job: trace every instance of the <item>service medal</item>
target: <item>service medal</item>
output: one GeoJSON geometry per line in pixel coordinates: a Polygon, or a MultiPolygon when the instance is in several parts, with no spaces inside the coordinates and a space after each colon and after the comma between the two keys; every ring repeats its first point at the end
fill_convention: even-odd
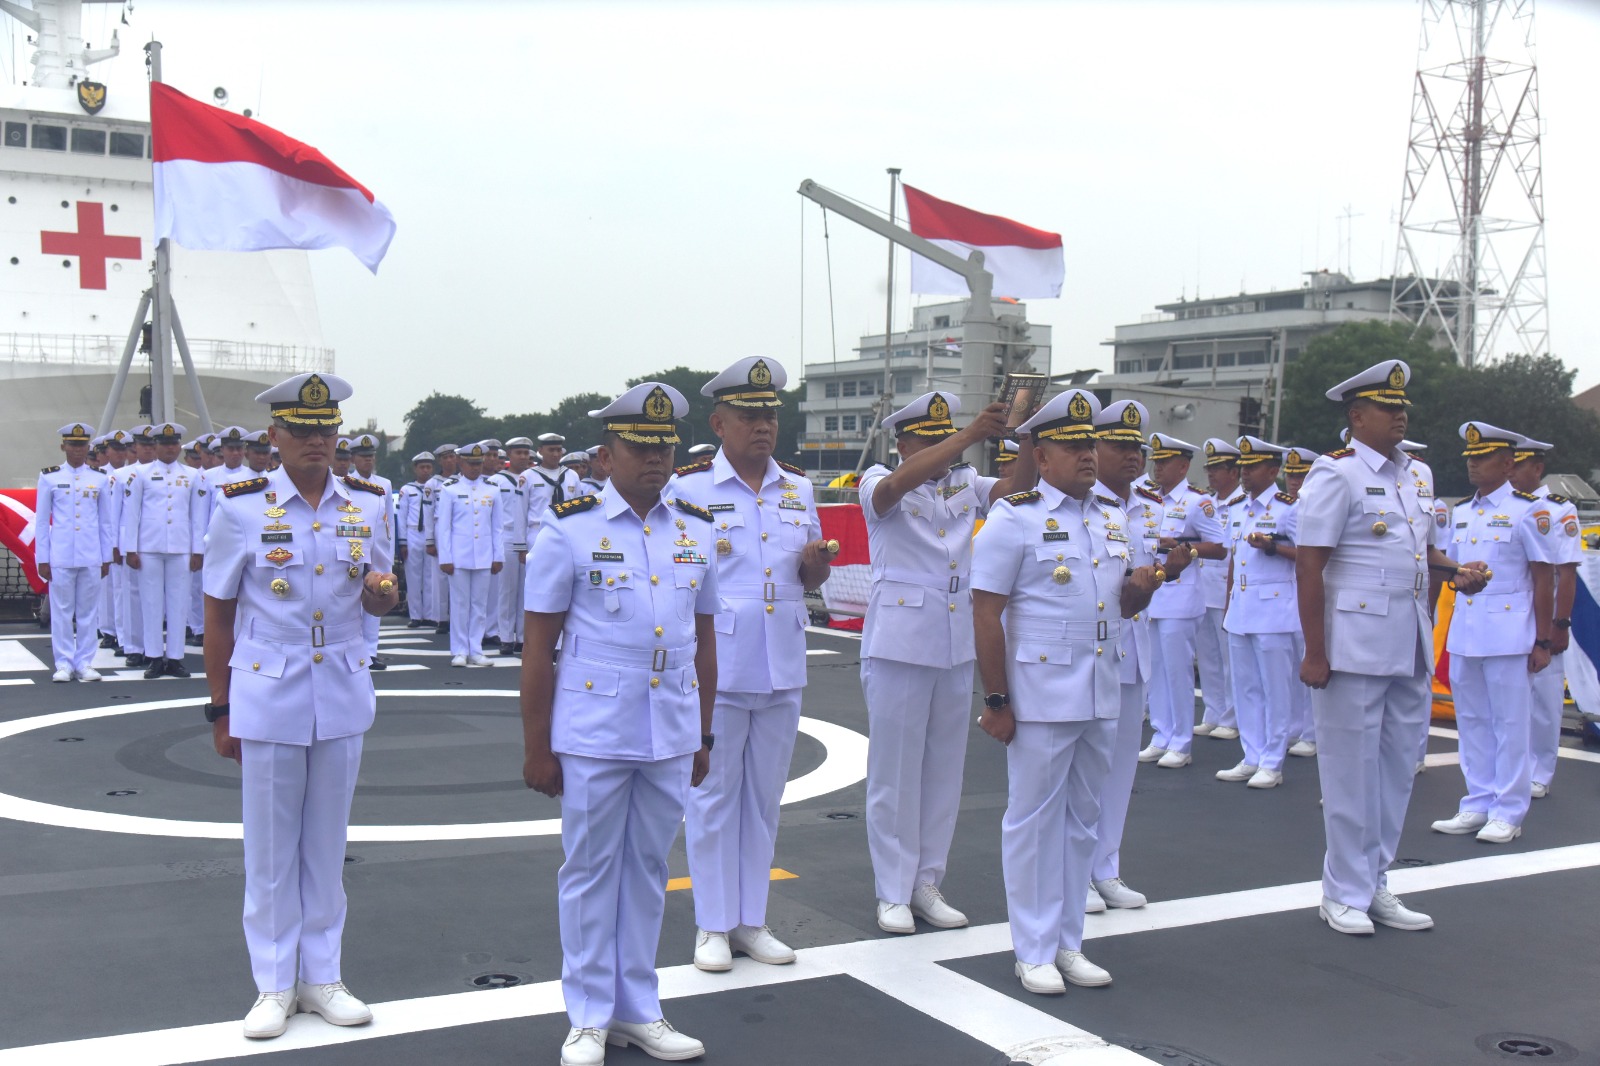
{"type": "Polygon", "coordinates": [[[731,541],[726,538],[719,538],[716,543],[717,554],[725,556],[730,555],[732,550],[731,541]]]}
{"type": "Polygon", "coordinates": [[[1054,518],[1047,518],[1045,525],[1046,530],[1056,530],[1060,527],[1058,521],[1054,518]]]}
{"type": "Polygon", "coordinates": [[[277,564],[282,564],[287,562],[293,558],[293,553],[281,547],[273,549],[265,554],[264,558],[268,561],[277,564]]]}
{"type": "Polygon", "coordinates": [[[352,539],[348,542],[350,546],[350,556],[353,561],[360,561],[364,556],[364,550],[362,543],[359,539],[352,539]]]}
{"type": "Polygon", "coordinates": [[[274,506],[264,512],[265,516],[275,520],[284,516],[287,512],[282,508],[274,506]]]}
{"type": "Polygon", "coordinates": [[[689,538],[685,532],[684,534],[674,541],[674,545],[680,547],[692,547],[697,545],[697,541],[689,538]]]}
{"type": "Polygon", "coordinates": [[[282,578],[276,578],[271,581],[270,586],[271,591],[277,596],[282,597],[288,593],[289,589],[289,584],[287,580],[282,578]]]}
{"type": "Polygon", "coordinates": [[[338,506],[337,510],[344,513],[353,514],[361,514],[361,508],[352,501],[348,501],[338,506]]]}
{"type": "Polygon", "coordinates": [[[1388,530],[1387,524],[1383,521],[1379,520],[1372,525],[1372,532],[1377,536],[1382,536],[1386,534],[1388,530]]]}
{"type": "Polygon", "coordinates": [[[1071,574],[1070,568],[1063,565],[1055,568],[1052,573],[1052,580],[1059,585],[1064,585],[1070,580],[1071,574]]]}

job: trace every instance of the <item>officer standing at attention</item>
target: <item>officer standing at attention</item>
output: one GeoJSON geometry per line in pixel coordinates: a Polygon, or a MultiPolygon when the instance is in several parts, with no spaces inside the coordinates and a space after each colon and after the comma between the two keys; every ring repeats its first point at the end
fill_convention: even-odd
{"type": "Polygon", "coordinates": [[[1558,529],[1552,537],[1552,506],[1533,494],[1516,490],[1509,484],[1521,435],[1480,421],[1461,425],[1469,478],[1477,492],[1456,505],[1449,552],[1452,560],[1472,569],[1492,571],[1486,588],[1475,595],[1457,595],[1446,640],[1451,689],[1460,741],[1460,764],[1467,791],[1455,816],[1432,823],[1434,831],[1456,835],[1475,833],[1481,843],[1508,843],[1518,837],[1531,800],[1530,761],[1532,676],[1548,668],[1551,659],[1554,610],[1554,564],[1565,560],[1565,547],[1558,529]]]}
{"type": "Polygon", "coordinates": [[[102,634],[99,647],[122,654],[117,637],[117,590],[121,582],[124,568],[119,565],[120,559],[117,549],[117,532],[120,513],[121,487],[117,479],[126,460],[125,431],[115,430],[103,436],[106,463],[101,468],[108,480],[103,490],[109,498],[108,516],[112,566],[107,579],[101,583],[100,604],[98,611],[98,627],[102,634]]]}
{"type": "Polygon", "coordinates": [[[349,474],[351,462],[351,439],[344,437],[339,437],[337,441],[333,461],[331,465],[332,472],[336,478],[341,478],[349,474]]]}
{"type": "Polygon", "coordinates": [[[437,566],[438,552],[436,540],[436,526],[444,485],[457,476],[459,469],[456,444],[446,443],[433,450],[437,465],[436,472],[428,483],[432,490],[432,505],[426,511],[425,551],[436,562],[432,569],[434,578],[432,602],[436,605],[436,633],[447,634],[450,630],[450,597],[448,576],[437,566]]]}
{"type": "MultiPolygon", "coordinates": [[[[594,493],[605,491],[607,487],[608,475],[598,459],[598,446],[592,446],[585,450],[588,460],[588,472],[582,481],[582,487],[585,492],[594,493]]],[[[714,454],[714,446],[712,452],[707,454],[714,454]]]]}
{"type": "MultiPolygon", "coordinates": [[[[1156,762],[1164,769],[1188,766],[1194,730],[1194,689],[1196,633],[1206,610],[1199,565],[1191,572],[1174,578],[1155,593],[1148,612],[1153,620],[1153,670],[1149,694],[1152,740],[1138,755],[1139,763],[1156,762]]],[[[1164,434],[1150,435],[1152,481],[1163,498],[1164,513],[1159,548],[1170,556],[1174,552],[1218,560],[1226,559],[1216,504],[1186,481],[1195,446],[1164,434]]]]}
{"type": "MultiPolygon", "coordinates": [[[[221,495],[221,489],[224,485],[247,479],[252,475],[244,465],[245,444],[243,427],[229,426],[219,434],[207,434],[217,445],[218,461],[202,470],[192,496],[193,512],[190,520],[200,532],[202,558],[204,549],[203,538],[221,495]]],[[[188,617],[189,646],[203,647],[204,621],[202,579],[192,579],[188,617]]]]}
{"type": "MultiPolygon", "coordinates": [[[[361,525],[371,527],[374,538],[382,538],[388,547],[388,556],[393,557],[396,525],[393,512],[394,502],[393,486],[389,479],[375,473],[378,438],[372,433],[362,433],[351,439],[351,465],[354,475],[365,483],[376,485],[382,490],[381,532],[373,519],[381,516],[371,514],[363,516],[368,520],[361,525]]],[[[378,656],[381,625],[381,619],[374,615],[364,615],[362,619],[363,628],[368,644],[369,668],[376,671],[387,670],[387,663],[378,656]]]]}
{"type": "Polygon", "coordinates": [[[436,559],[426,552],[427,513],[432,509],[433,495],[429,484],[434,466],[434,458],[432,452],[422,451],[412,457],[414,480],[400,488],[396,519],[400,534],[399,557],[405,568],[409,629],[419,628],[426,624],[434,624],[432,595],[434,590],[433,570],[437,565],[436,559]]]}
{"type": "Polygon", "coordinates": [[[387,542],[371,529],[382,507],[380,487],[354,477],[332,478],[328,459],[350,385],[332,374],[301,374],[256,396],[272,410],[271,436],[284,462],[272,474],[227,485],[208,531],[204,571],[208,635],[204,655],[211,702],[205,710],[218,754],[241,763],[245,882],[244,930],[258,996],[243,1023],[246,1038],[276,1037],[296,1010],[317,1013],[336,1026],[365,1024],[372,1014],[342,983],[341,944],[347,909],[342,877],[350,809],[365,733],[374,720],[376,702],[359,615],[382,616],[399,599],[387,542]]]}
{"type": "Polygon", "coordinates": [[[494,476],[501,484],[503,558],[505,565],[500,576],[500,590],[496,606],[502,654],[508,656],[520,654],[523,639],[522,606],[527,548],[527,513],[525,475],[532,462],[532,441],[525,435],[506,441],[507,467],[494,476]]]}
{"type": "Polygon", "coordinates": [[[1570,642],[1571,616],[1576,594],[1577,571],[1583,559],[1577,510],[1569,498],[1553,493],[1542,483],[1546,470],[1546,458],[1553,445],[1522,436],[1514,448],[1515,462],[1510,479],[1513,488],[1541,498],[1540,508],[1549,507],[1549,536],[1554,542],[1552,556],[1555,583],[1551,657],[1550,666],[1533,675],[1530,709],[1530,757],[1531,799],[1548,796],[1557,762],[1564,700],[1565,670],[1564,653],[1570,642]]]}
{"type": "Polygon", "coordinates": [[[123,467],[120,479],[121,489],[116,510],[116,525],[113,565],[119,565],[124,572],[121,612],[122,647],[126,655],[125,665],[130,668],[148,668],[152,660],[146,655],[143,640],[144,626],[139,574],[126,557],[127,528],[126,514],[134,480],[143,468],[155,460],[155,446],[150,434],[154,427],[148,424],[133,426],[130,432],[133,453],[132,460],[123,467]]]}
{"type": "Polygon", "coordinates": [[[200,571],[205,531],[194,526],[195,495],[200,486],[200,473],[178,462],[184,427],[171,422],[152,427],[157,459],[141,467],[128,486],[123,519],[123,544],[129,567],[139,574],[143,643],[146,653],[155,652],[144,675],[147,680],[166,676],[186,678],[191,675],[184,665],[185,623],[192,572],[200,571]]]}
{"type": "MultiPolygon", "coordinates": [[[[1194,735],[1226,740],[1238,738],[1238,719],[1232,682],[1229,640],[1223,624],[1228,604],[1227,573],[1228,563],[1214,561],[1208,566],[1201,560],[1196,564],[1206,610],[1196,626],[1196,652],[1202,702],[1202,721],[1193,728],[1194,735]]],[[[1230,529],[1229,507],[1240,493],[1240,454],[1235,442],[1210,437],[1204,444],[1206,477],[1217,520],[1225,538],[1230,529]]]]}
{"type": "Polygon", "coordinates": [[[869,721],[866,827],[877,896],[877,923],[886,933],[915,933],[914,915],[941,929],[967,925],[967,916],[946,902],[940,891],[959,808],[971,702],[974,654],[969,580],[974,525],[996,499],[1016,485],[1031,487],[1036,473],[1031,454],[1017,459],[1005,480],[983,476],[959,461],[964,450],[1005,434],[1006,406],[993,402],[960,431],[951,422],[959,400],[931,391],[884,419],[884,430],[894,435],[901,462],[892,472],[881,464],[870,467],[860,478],[859,493],[869,538],[872,583],[863,636],[861,674],[869,721]]]}
{"type": "Polygon", "coordinates": [[[803,596],[827,581],[831,558],[804,469],[773,459],[786,370],[776,360],[746,356],[702,386],[701,394],[715,400],[709,426],[723,444],[717,455],[679,468],[668,490],[711,511],[721,605],[715,620],[718,672],[712,731],[720,743],[710,774],[690,799],[686,819],[686,847],[698,925],[692,961],[699,970],[728,971],[734,949],[768,965],[792,963],[796,954],[767,928],[766,912],[780,808],[798,728],[807,669],[805,630],[810,620],[803,596]]]}
{"type": "MultiPolygon", "coordinates": [[[[1339,933],[1371,935],[1374,921],[1399,929],[1431,929],[1432,917],[1409,909],[1387,889],[1386,872],[1394,858],[1412,787],[1418,733],[1425,729],[1430,710],[1433,661],[1430,568],[1455,569],[1433,543],[1437,531],[1427,490],[1407,474],[1408,458],[1398,449],[1407,427],[1409,366],[1401,360],[1386,360],[1327,390],[1327,398],[1344,406],[1351,445],[1316,459],[1297,502],[1296,584],[1306,651],[1300,676],[1312,689],[1327,845],[1319,916],[1339,933]]],[[[1483,589],[1482,570],[1459,570],[1453,577],[1466,596],[1483,589]]]]}
{"type": "MultiPolygon", "coordinates": [[[[1297,757],[1314,757],[1317,753],[1316,736],[1310,689],[1300,678],[1297,666],[1290,683],[1291,710],[1288,754],[1297,757]]],[[[1297,498],[1308,472],[1319,454],[1308,448],[1290,447],[1285,450],[1282,469],[1286,493],[1297,498]]],[[[1292,635],[1294,644],[1294,660],[1296,664],[1303,661],[1305,654],[1304,634],[1297,624],[1292,635]]],[[[1426,745],[1426,729],[1422,742],[1426,745]]]]}
{"type": "Polygon", "coordinates": [[[461,475],[446,482],[438,497],[435,532],[440,570],[448,579],[454,625],[451,634],[451,667],[491,665],[482,651],[490,597],[490,577],[503,569],[503,547],[499,490],[480,476],[486,448],[479,442],[457,451],[461,475]]]}
{"type": "Polygon", "coordinates": [[[109,476],[86,465],[93,427],[75,422],[58,429],[66,464],[42,469],[37,485],[35,512],[35,561],[40,577],[49,583],[52,652],[55,666],[52,682],[102,680],[92,664],[98,646],[96,620],[99,611],[102,582],[109,573],[112,548],[112,499],[109,476]]]}
{"type": "MultiPolygon", "coordinates": [[[[1143,732],[1147,687],[1152,671],[1152,639],[1147,611],[1140,611],[1123,620],[1120,647],[1120,705],[1110,763],[1100,795],[1100,816],[1095,826],[1096,840],[1085,911],[1093,914],[1112,908],[1139,908],[1147,903],[1146,897],[1123,883],[1120,870],[1120,851],[1143,732]]],[[[1164,504],[1158,491],[1136,484],[1145,466],[1143,447],[1148,411],[1139,401],[1123,400],[1105,406],[1095,420],[1098,479],[1094,491],[1100,497],[1115,498],[1128,519],[1118,530],[1108,530],[1106,539],[1114,545],[1127,544],[1133,568],[1152,566],[1162,568],[1169,579],[1181,573],[1192,557],[1185,551],[1172,552],[1164,566],[1157,557],[1164,504]]]]}
{"type": "Polygon", "coordinates": [[[1229,507],[1231,562],[1228,579],[1229,597],[1226,624],[1231,656],[1234,703],[1237,708],[1243,754],[1240,764],[1216,774],[1217,780],[1247,783],[1248,788],[1271,789],[1282,783],[1292,709],[1290,687],[1299,672],[1292,633],[1299,629],[1295,574],[1296,497],[1276,489],[1284,449],[1248,434],[1238,440],[1243,498],[1229,507]]]}
{"type": "Polygon", "coordinates": [[[672,472],[677,420],[689,410],[684,396],[668,385],[644,381],[598,412],[613,479],[611,492],[563,501],[542,523],[528,562],[521,706],[526,746],[524,781],[547,796],[562,796],[562,841],[566,858],[558,877],[563,994],[572,1026],[560,1052],[562,1066],[596,1066],[604,1061],[606,1044],[637,1044],[656,1059],[683,1060],[704,1054],[704,1044],[675,1030],[662,1016],[655,962],[664,910],[668,855],[691,787],[700,785],[711,767],[717,660],[713,619],[720,607],[709,510],[663,493],[672,472]],[[552,665],[559,639],[560,663],[552,665]]]}
{"type": "Polygon", "coordinates": [[[1112,976],[1082,954],[1084,907],[1096,842],[1095,829],[1121,710],[1122,624],[1144,610],[1166,574],[1154,565],[1134,567],[1125,514],[1116,498],[1097,496],[1096,418],[1101,409],[1093,393],[1072,388],[1052,399],[1016,431],[1031,439],[1040,477],[1039,488],[1005,497],[1005,506],[995,506],[975,540],[972,571],[973,613],[979,669],[986,692],[979,726],[1007,746],[1008,801],[1000,836],[1009,922],[1017,961],[1014,970],[1027,991],[1043,994],[1062,994],[1065,981],[1084,987],[1109,985],[1112,976]]]}

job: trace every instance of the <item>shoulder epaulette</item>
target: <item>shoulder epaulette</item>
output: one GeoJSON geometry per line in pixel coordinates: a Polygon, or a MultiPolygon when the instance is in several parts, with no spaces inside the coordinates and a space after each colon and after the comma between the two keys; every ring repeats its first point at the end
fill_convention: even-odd
{"type": "Polygon", "coordinates": [[[600,503],[601,499],[598,495],[588,494],[554,504],[551,509],[558,518],[563,518],[592,509],[600,503]]]}
{"type": "Polygon", "coordinates": [[[253,493],[263,489],[269,484],[269,479],[264,477],[235,482],[223,486],[224,495],[228,498],[253,493]]]}
{"type": "Polygon", "coordinates": [[[1135,493],[1143,497],[1156,503],[1164,503],[1163,498],[1158,492],[1143,485],[1139,485],[1134,488],[1135,493]]]}
{"type": "Polygon", "coordinates": [[[1326,457],[1334,459],[1341,459],[1354,454],[1354,449],[1350,448],[1341,448],[1324,454],[1326,457]]]}
{"type": "Polygon", "coordinates": [[[1292,504],[1297,501],[1297,495],[1286,492],[1280,491],[1275,493],[1274,498],[1282,502],[1292,504]]]}
{"type": "Polygon", "coordinates": [[[380,495],[385,495],[385,491],[382,487],[351,475],[346,475],[342,480],[348,487],[380,495]]]}
{"type": "Polygon", "coordinates": [[[41,474],[48,475],[59,471],[62,468],[58,465],[41,469],[41,474]]]}
{"type": "Polygon", "coordinates": [[[1202,496],[1206,496],[1209,494],[1205,491],[1201,490],[1191,483],[1184,482],[1184,485],[1189,491],[1202,496]]]}
{"type": "Polygon", "coordinates": [[[971,464],[964,460],[963,460],[951,465],[950,469],[970,468],[971,464]]]}
{"type": "Polygon", "coordinates": [[[713,521],[712,513],[707,509],[680,498],[674,498],[672,502],[673,506],[682,512],[699,518],[709,523],[713,521]]]}
{"type": "Polygon", "coordinates": [[[1243,502],[1247,499],[1248,494],[1241,492],[1241,493],[1225,503],[1225,505],[1230,507],[1236,504],[1243,502]]]}
{"type": "Polygon", "coordinates": [[[1014,506],[1032,502],[1041,498],[1041,493],[1037,490],[1028,490],[1022,492],[1011,494],[1003,497],[1004,501],[1014,506]]]}
{"type": "Polygon", "coordinates": [[[1535,494],[1521,491],[1522,490],[1513,490],[1513,495],[1517,498],[1531,502],[1536,502],[1539,498],[1535,494]]]}
{"type": "Polygon", "coordinates": [[[1115,497],[1096,494],[1097,501],[1103,504],[1119,507],[1123,507],[1123,502],[1119,499],[1115,497]]]}
{"type": "Polygon", "coordinates": [[[794,464],[779,460],[775,460],[778,466],[784,471],[801,476],[807,476],[807,471],[802,467],[794,464]]]}
{"type": "Polygon", "coordinates": [[[701,472],[712,469],[714,458],[706,458],[675,468],[674,475],[681,476],[701,472]]]}
{"type": "Polygon", "coordinates": [[[1570,498],[1565,496],[1553,493],[1549,493],[1546,498],[1552,503],[1563,504],[1570,502],[1570,498]]]}
{"type": "Polygon", "coordinates": [[[459,480],[459,476],[451,476],[443,481],[440,485],[444,486],[453,485],[459,480]]]}

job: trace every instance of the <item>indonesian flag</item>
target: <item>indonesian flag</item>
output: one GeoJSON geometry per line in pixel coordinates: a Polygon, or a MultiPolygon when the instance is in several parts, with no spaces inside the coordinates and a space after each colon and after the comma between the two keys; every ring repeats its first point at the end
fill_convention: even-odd
{"type": "Polygon", "coordinates": [[[36,489],[0,489],[0,545],[16,557],[30,586],[35,593],[43,594],[46,586],[38,574],[35,563],[34,548],[36,537],[36,489]]]}
{"type": "Polygon", "coordinates": [[[317,150],[254,120],[193,100],[164,83],[151,83],[151,108],[156,234],[193,250],[250,251],[285,248],[345,247],[375,274],[397,229],[391,215],[372,193],[317,150]]]}
{"type": "MultiPolygon", "coordinates": [[[[907,185],[903,187],[911,232],[965,259],[973,249],[984,252],[986,269],[992,273],[994,294],[1023,298],[1059,298],[1064,280],[1064,258],[1062,236],[994,215],[985,214],[938,199],[907,185]]],[[[911,293],[934,295],[967,295],[969,291],[965,278],[915,254],[911,262],[911,293]]]]}

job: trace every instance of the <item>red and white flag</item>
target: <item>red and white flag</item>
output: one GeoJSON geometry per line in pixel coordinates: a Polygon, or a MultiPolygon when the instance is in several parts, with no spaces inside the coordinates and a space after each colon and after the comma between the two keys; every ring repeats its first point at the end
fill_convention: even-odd
{"type": "MultiPolygon", "coordinates": [[[[1064,255],[1061,235],[1041,230],[998,216],[981,213],[931,196],[908,185],[903,185],[910,231],[964,259],[973,249],[984,252],[986,269],[993,275],[993,294],[1027,299],[1059,297],[1064,280],[1064,255]]],[[[934,295],[967,295],[969,291],[965,278],[913,253],[911,264],[911,293],[934,295]]]]}
{"type": "Polygon", "coordinates": [[[395,233],[396,225],[388,210],[368,190],[316,149],[252,119],[191,99],[163,83],[151,83],[151,109],[156,235],[194,250],[249,251],[284,248],[345,247],[375,273],[395,233]]]}

